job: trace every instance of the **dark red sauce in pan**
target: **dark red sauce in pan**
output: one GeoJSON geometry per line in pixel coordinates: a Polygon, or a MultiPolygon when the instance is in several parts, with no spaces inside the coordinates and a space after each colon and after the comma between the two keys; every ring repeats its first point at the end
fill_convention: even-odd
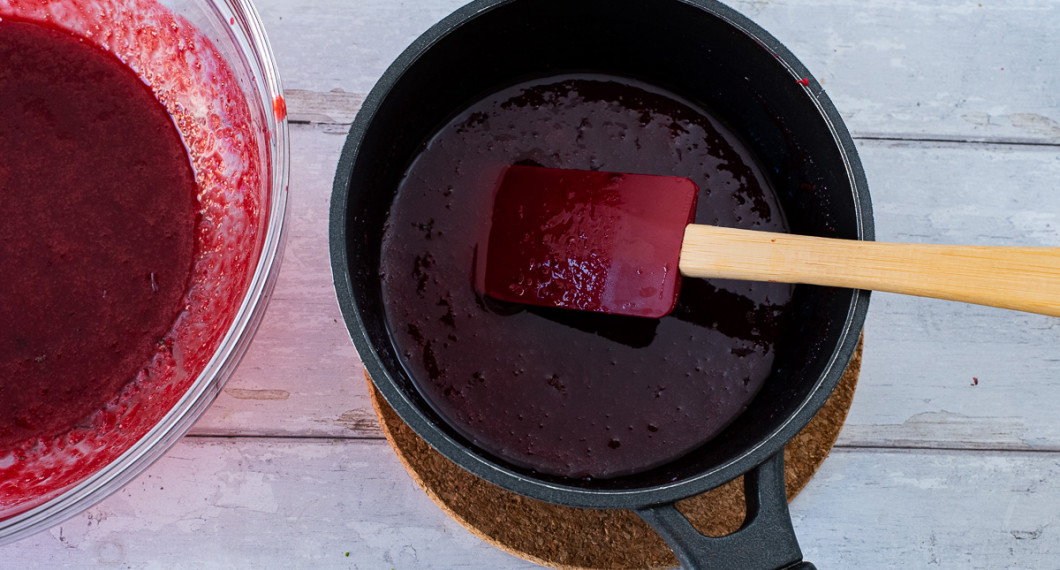
{"type": "Polygon", "coordinates": [[[510,87],[474,103],[442,128],[410,167],[393,204],[384,237],[381,283],[392,340],[420,391],[442,417],[479,448],[513,464],[556,476],[604,478],[639,472],[675,459],[706,443],[744,410],[770,373],[791,292],[790,285],[685,279],[675,312],[659,320],[502,304],[479,295],[472,280],[491,217],[492,195],[506,166],[519,163],[554,167],[691,177],[700,187],[696,220],[704,224],[787,231],[777,200],[743,145],[705,111],[677,96],[631,80],[593,75],[544,78],[510,87]]]}
{"type": "Polygon", "coordinates": [[[182,308],[192,269],[197,209],[196,184],[188,155],[170,115],[136,74],[110,54],[70,34],[40,25],[5,18],[0,24],[0,450],[10,450],[19,442],[63,433],[108,402],[146,366],[182,308]]]}

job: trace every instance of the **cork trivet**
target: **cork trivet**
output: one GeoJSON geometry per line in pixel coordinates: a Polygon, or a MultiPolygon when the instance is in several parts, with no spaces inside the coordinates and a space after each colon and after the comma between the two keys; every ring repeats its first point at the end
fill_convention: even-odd
{"type": "MultiPolygon", "coordinates": [[[[535,563],[560,569],[659,569],[676,567],[678,562],[666,544],[638,517],[630,511],[580,509],[554,505],[517,495],[493,485],[465,471],[433,449],[413,432],[397,415],[369,381],[374,408],[387,438],[413,479],[447,514],[480,538],[500,549],[535,563]]],[[[836,440],[851,404],[860,368],[862,348],[861,343],[837,388],[814,418],[786,447],[785,473],[788,501],[800,492],[823,462],[836,440]]],[[[742,476],[708,492],[679,502],[678,509],[705,535],[722,536],[738,530],[745,517],[742,476]]]]}

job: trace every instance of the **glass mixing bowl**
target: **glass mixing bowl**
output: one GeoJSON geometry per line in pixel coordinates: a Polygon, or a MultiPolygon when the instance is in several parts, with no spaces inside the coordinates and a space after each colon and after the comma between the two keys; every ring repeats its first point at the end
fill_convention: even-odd
{"type": "Polygon", "coordinates": [[[245,0],[0,0],[0,17],[46,23],[75,34],[112,53],[139,74],[169,111],[189,153],[197,182],[199,210],[196,231],[196,255],[183,310],[145,367],[112,401],[59,436],[28,441],[11,449],[0,449],[0,545],[53,526],[91,506],[132,480],[180,439],[214,399],[243,356],[261,320],[278,272],[283,243],[289,160],[286,109],[274,58],[255,7],[245,0]]]}

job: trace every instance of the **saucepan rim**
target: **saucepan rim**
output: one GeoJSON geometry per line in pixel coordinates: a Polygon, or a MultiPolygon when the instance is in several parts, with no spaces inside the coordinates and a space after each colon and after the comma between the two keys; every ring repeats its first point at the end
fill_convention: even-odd
{"type": "MultiPolygon", "coordinates": [[[[710,490],[755,468],[777,453],[811,420],[838,384],[858,344],[868,305],[869,291],[852,291],[841,333],[824,370],[801,405],[774,430],[731,461],[711,469],[668,483],[632,489],[598,489],[572,486],[534,478],[487,460],[440,428],[402,390],[376,352],[361,313],[368,308],[354,293],[347,243],[348,208],[352,176],[363,139],[376,114],[400,79],[428,49],[468,22],[492,10],[521,0],[477,0],[456,10],[415,40],[388,68],[366,98],[350,130],[339,161],[334,182],[329,221],[330,256],[337,299],[350,336],[374,385],[402,420],[435,449],[467,471],[498,486],[535,499],[575,507],[608,509],[629,508],[672,502],[710,490]]],[[[790,72],[793,80],[808,79],[805,91],[822,116],[842,157],[853,195],[858,239],[875,239],[866,178],[852,139],[836,109],[806,68],[778,40],[743,15],[714,0],[674,0],[704,10],[758,42],[790,72]]]]}

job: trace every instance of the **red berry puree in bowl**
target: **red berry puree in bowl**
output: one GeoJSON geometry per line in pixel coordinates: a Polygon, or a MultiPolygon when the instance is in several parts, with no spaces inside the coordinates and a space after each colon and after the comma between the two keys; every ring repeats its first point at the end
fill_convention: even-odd
{"type": "Polygon", "coordinates": [[[148,363],[180,311],[191,273],[197,205],[195,180],[188,155],[169,114],[139,77],[112,55],[65,32],[6,18],[0,25],[0,195],[0,331],[0,448],[9,449],[28,439],[53,436],[66,431],[107,402],[148,363]]]}
{"type": "Polygon", "coordinates": [[[153,0],[0,0],[0,255],[0,521],[63,496],[80,483],[88,483],[63,509],[113,488],[144,452],[187,424],[232,370],[220,348],[242,308],[264,243],[269,215],[271,169],[268,124],[272,108],[253,107],[246,80],[194,23],[153,0]],[[139,455],[122,455],[139,444],[139,455]]]}
{"type": "Polygon", "coordinates": [[[779,202],[743,144],[704,110],[674,94],[629,79],[592,75],[572,75],[533,80],[507,88],[474,103],[442,128],[407,170],[391,209],[382,246],[381,285],[390,333],[401,360],[416,386],[441,417],[479,449],[514,465],[548,474],[574,478],[609,478],[643,471],[679,458],[712,439],[746,408],[770,374],[793,288],[783,284],[684,279],[676,310],[661,320],[502,304],[479,295],[473,282],[481,244],[486,243],[494,192],[506,167],[513,164],[690,177],[699,187],[696,222],[786,232],[779,202]]]}

